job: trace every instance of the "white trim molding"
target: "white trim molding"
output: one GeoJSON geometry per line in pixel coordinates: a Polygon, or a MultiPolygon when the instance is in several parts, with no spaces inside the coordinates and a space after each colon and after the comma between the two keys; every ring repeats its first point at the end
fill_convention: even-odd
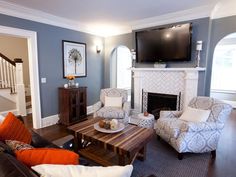
{"type": "Polygon", "coordinates": [[[179,22],[196,19],[207,17],[210,17],[213,10],[216,4],[212,4],[194,8],[175,12],[162,15],[154,17],[142,19],[134,21],[127,22],[127,25],[123,26],[113,26],[112,30],[108,31],[108,27],[103,27],[99,26],[99,28],[92,26],[89,24],[84,23],[57,16],[41,11],[19,5],[13,3],[0,0],[0,13],[7,15],[29,20],[42,23],[60,27],[70,29],[77,31],[83,32],[99,36],[104,37],[119,35],[123,34],[130,33],[134,30],[151,27],[179,22]]]}
{"type": "Polygon", "coordinates": [[[58,123],[59,119],[59,115],[57,114],[55,115],[50,116],[43,118],[42,119],[42,128],[50,126],[58,123]]]}
{"type": "Polygon", "coordinates": [[[30,80],[31,93],[32,107],[33,127],[33,128],[38,129],[36,128],[41,128],[41,107],[40,98],[39,79],[38,62],[37,43],[37,33],[34,31],[25,30],[21,29],[3,26],[0,26],[0,34],[7,35],[15,36],[16,37],[22,37],[27,39],[28,49],[29,68],[30,80]]]}
{"type": "MultiPolygon", "coordinates": [[[[57,114],[55,115],[54,115],[42,118],[42,126],[43,128],[49,126],[53,125],[58,123],[59,119],[59,115],[57,114]]],[[[87,106],[87,115],[91,114],[95,111],[93,111],[93,106],[87,106]]]]}
{"type": "Polygon", "coordinates": [[[225,17],[232,16],[236,15],[236,1],[234,0],[223,0],[225,1],[220,1],[217,3],[212,11],[211,15],[211,19],[216,19],[225,17]]]}
{"type": "Polygon", "coordinates": [[[94,113],[93,106],[87,106],[87,115],[94,113]]]}
{"type": "Polygon", "coordinates": [[[142,29],[145,28],[158,26],[163,25],[180,22],[197,19],[208,17],[210,17],[212,11],[215,5],[216,4],[210,4],[212,5],[203,6],[185,10],[176,12],[170,13],[163,15],[158,16],[144,19],[131,22],[131,28],[134,30],[142,29]]]}

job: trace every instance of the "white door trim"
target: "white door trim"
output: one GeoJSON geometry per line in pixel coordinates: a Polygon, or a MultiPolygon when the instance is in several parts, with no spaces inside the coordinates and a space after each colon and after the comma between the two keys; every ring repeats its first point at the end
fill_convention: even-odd
{"type": "Polygon", "coordinates": [[[38,61],[37,41],[37,32],[15,28],[3,26],[0,25],[0,34],[7,35],[11,35],[11,36],[27,38],[28,50],[29,64],[30,84],[31,90],[32,110],[33,124],[33,128],[37,129],[42,127],[41,110],[40,97],[39,80],[38,61]]]}

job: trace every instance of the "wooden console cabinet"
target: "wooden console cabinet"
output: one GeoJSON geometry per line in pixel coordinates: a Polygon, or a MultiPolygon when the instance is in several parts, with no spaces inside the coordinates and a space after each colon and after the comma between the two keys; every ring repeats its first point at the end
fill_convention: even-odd
{"type": "Polygon", "coordinates": [[[86,87],[72,88],[68,88],[60,87],[59,90],[59,123],[63,124],[67,126],[78,122],[83,120],[86,119],[87,115],[87,98],[86,87]]]}

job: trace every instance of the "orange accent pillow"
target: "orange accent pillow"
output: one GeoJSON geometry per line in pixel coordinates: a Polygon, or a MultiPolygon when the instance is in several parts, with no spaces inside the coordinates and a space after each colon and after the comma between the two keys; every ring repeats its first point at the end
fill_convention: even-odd
{"type": "Polygon", "coordinates": [[[78,159],[79,161],[79,155],[71,151],[62,149],[50,148],[33,148],[35,149],[31,149],[15,151],[16,157],[18,160],[22,162],[29,167],[41,164],[53,164],[72,165],[77,165],[79,164],[78,159]]]}
{"type": "Polygon", "coordinates": [[[29,144],[31,143],[31,139],[32,137],[30,132],[29,131],[22,122],[18,119],[17,119],[13,113],[9,112],[4,120],[0,125],[0,140],[4,141],[5,140],[15,140],[23,142],[29,144]]]}

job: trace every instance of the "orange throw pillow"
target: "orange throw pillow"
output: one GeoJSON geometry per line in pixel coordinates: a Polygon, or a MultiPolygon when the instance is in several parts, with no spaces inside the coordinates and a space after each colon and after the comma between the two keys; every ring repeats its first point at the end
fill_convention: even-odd
{"type": "Polygon", "coordinates": [[[22,122],[18,119],[17,119],[13,113],[9,112],[5,119],[4,120],[0,125],[0,140],[4,141],[5,140],[15,140],[23,142],[29,144],[31,143],[31,139],[32,137],[30,132],[29,131],[22,122]]]}
{"type": "Polygon", "coordinates": [[[79,155],[71,151],[62,149],[48,148],[33,148],[35,149],[31,149],[15,151],[16,157],[17,159],[25,164],[30,167],[33,166],[43,164],[53,164],[72,165],[78,165],[79,155]]]}

